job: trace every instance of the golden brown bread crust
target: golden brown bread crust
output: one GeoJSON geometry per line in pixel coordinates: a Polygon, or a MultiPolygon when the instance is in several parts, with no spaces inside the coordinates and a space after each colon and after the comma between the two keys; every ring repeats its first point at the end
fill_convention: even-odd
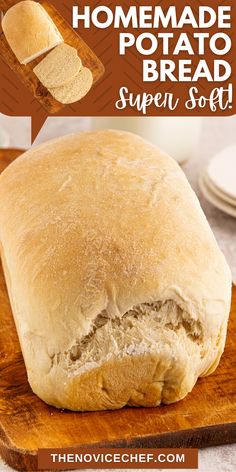
{"type": "Polygon", "coordinates": [[[161,402],[170,403],[183,398],[193,387],[198,377],[206,374],[217,365],[224,348],[231,293],[230,271],[218,247],[197,199],[179,166],[169,157],[137,136],[122,131],[106,131],[79,134],[58,139],[30,150],[6,169],[0,177],[0,238],[9,293],[30,383],[35,393],[47,402],[56,406],[78,410],[118,408],[125,404],[153,406],[161,402]],[[95,327],[101,313],[108,319],[99,327],[95,327]]]}
{"type": "Polygon", "coordinates": [[[59,44],[63,42],[63,38],[56,27],[51,18],[43,7],[37,2],[30,0],[24,0],[12,6],[5,14],[2,21],[2,28],[6,38],[12,50],[21,64],[26,64],[35,59],[42,54],[48,51],[59,44]]]}

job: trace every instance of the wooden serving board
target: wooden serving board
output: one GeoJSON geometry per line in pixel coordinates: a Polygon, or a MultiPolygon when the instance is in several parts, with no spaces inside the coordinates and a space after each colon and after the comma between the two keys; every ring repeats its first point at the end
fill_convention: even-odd
{"type": "MultiPolygon", "coordinates": [[[[41,83],[33,72],[34,67],[49,53],[46,53],[33,61],[26,65],[21,65],[12,51],[6,40],[3,32],[0,33],[0,54],[5,63],[16,73],[21,81],[31,92],[34,96],[44,108],[48,114],[53,114],[58,112],[66,106],[57,101],[41,83]]],[[[82,61],[83,65],[89,68],[93,75],[93,87],[104,73],[104,67],[102,63],[95,54],[83,40],[59,13],[52,4],[51,5],[45,1],[41,1],[41,3],[53,20],[64,39],[64,42],[75,48],[78,52],[78,54],[82,61]]],[[[12,3],[16,3],[16,1],[12,2],[1,0],[1,4],[3,4],[3,12],[5,4],[6,6],[5,11],[12,3]]]]}
{"type": "MultiPolygon", "coordinates": [[[[37,448],[47,448],[91,445],[121,447],[203,447],[236,442],[236,345],[235,341],[236,327],[236,287],[233,287],[233,297],[226,348],[219,367],[211,376],[199,380],[192,392],[183,400],[173,405],[150,408],[125,408],[121,410],[89,413],[75,413],[67,411],[61,411],[47,405],[33,394],[28,384],[23,360],[12,315],[2,271],[0,270],[0,415],[0,453],[9,465],[20,470],[37,470],[37,448]]],[[[19,150],[0,150],[0,171],[19,154],[19,150]]]]}

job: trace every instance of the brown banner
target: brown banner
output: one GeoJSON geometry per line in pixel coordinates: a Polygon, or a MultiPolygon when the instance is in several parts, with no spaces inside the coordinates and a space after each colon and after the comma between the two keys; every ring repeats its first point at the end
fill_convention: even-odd
{"type": "MultiPolygon", "coordinates": [[[[186,7],[186,0],[179,0],[173,4],[172,0],[163,0],[156,5],[156,0],[130,3],[122,0],[117,4],[108,0],[102,2],[82,0],[77,4],[72,0],[41,0],[42,5],[51,17],[66,42],[76,49],[84,66],[89,68],[93,76],[93,86],[84,98],[74,103],[66,105],[58,101],[47,88],[43,86],[34,73],[34,65],[40,61],[41,57],[24,66],[20,64],[7,42],[3,32],[0,35],[0,56],[1,72],[0,111],[9,116],[32,116],[32,142],[47,118],[52,115],[66,116],[227,116],[236,114],[235,92],[236,88],[236,8],[234,0],[221,1],[213,0],[190,0],[186,7]],[[173,16],[169,15],[170,9],[174,9],[173,16]]],[[[18,0],[0,0],[1,10],[3,14],[18,0]]]]}
{"type": "Polygon", "coordinates": [[[198,469],[198,450],[185,448],[181,449],[159,449],[127,448],[123,449],[105,448],[64,448],[62,449],[42,449],[38,451],[38,470],[54,470],[93,469],[158,469],[162,468],[169,469],[198,469]]]}
{"type": "MultiPolygon", "coordinates": [[[[215,116],[221,116],[232,115],[236,113],[236,102],[234,98],[234,90],[236,78],[236,8],[234,0],[221,1],[211,0],[191,0],[187,2],[198,22],[199,16],[199,9],[203,6],[213,9],[218,19],[218,9],[223,7],[231,8],[231,12],[224,12],[230,19],[224,21],[230,23],[230,27],[222,28],[216,20],[212,27],[206,28],[193,27],[187,24],[181,28],[174,28],[169,24],[165,29],[161,24],[159,28],[134,28],[130,25],[126,28],[115,28],[114,23],[103,29],[95,27],[91,19],[94,8],[105,6],[115,15],[116,2],[105,0],[101,2],[82,0],[79,3],[79,13],[83,13],[85,5],[90,7],[90,27],[85,29],[83,21],[79,21],[78,26],[74,28],[74,32],[80,35],[105,68],[105,72],[95,84],[90,92],[81,101],[64,107],[55,113],[56,115],[71,116],[138,116],[142,115],[142,111],[138,110],[136,106],[129,105],[122,109],[117,108],[116,104],[120,97],[120,89],[124,87],[128,90],[127,94],[133,94],[133,100],[137,95],[145,93],[152,95],[160,94],[152,104],[147,107],[147,115],[178,116],[210,115],[215,116]],[[214,71],[214,60],[227,61],[231,67],[232,73],[225,82],[219,82],[209,81],[205,78],[199,78],[197,82],[189,80],[182,82],[172,81],[167,77],[165,81],[156,80],[152,82],[143,82],[143,63],[145,59],[156,61],[158,66],[160,59],[171,60],[177,63],[174,73],[178,78],[179,70],[179,60],[192,60],[191,77],[198,66],[200,60],[206,60],[212,75],[214,71]],[[137,44],[127,48],[125,55],[119,55],[119,39],[122,32],[133,33],[136,39],[142,32],[157,35],[164,33],[171,33],[175,35],[169,39],[169,54],[162,55],[162,40],[158,38],[158,48],[152,55],[144,56],[137,51],[137,44]],[[222,32],[230,38],[232,46],[230,50],[222,55],[215,55],[209,46],[211,36],[222,32]],[[177,40],[182,32],[186,32],[193,49],[194,54],[190,55],[184,50],[175,55],[174,50],[177,40]],[[209,34],[209,38],[205,38],[204,54],[199,53],[198,40],[193,36],[197,33],[209,34]],[[193,86],[197,89],[191,93],[197,101],[196,108],[186,107],[186,102],[189,98],[189,89],[193,86]],[[166,104],[169,96],[165,94],[173,94],[172,102],[179,98],[177,106],[172,110],[166,104]],[[229,99],[230,105],[224,110],[219,107],[219,100],[224,104],[229,99]],[[213,97],[215,88],[222,88],[220,97],[213,97]]],[[[23,86],[19,76],[9,68],[6,50],[3,50],[1,61],[1,76],[2,86],[0,96],[1,112],[12,115],[30,115],[40,122],[49,114],[38,100],[36,95],[41,93],[40,89],[36,90],[33,97],[32,90],[27,87],[23,86]]],[[[63,19],[67,21],[68,27],[72,28],[72,7],[78,4],[72,0],[52,0],[48,1],[40,1],[47,10],[52,5],[63,19]]],[[[174,2],[178,19],[186,4],[186,0],[180,0],[174,2]]],[[[225,41],[221,37],[212,42],[213,48],[224,51],[225,41]]],[[[4,13],[17,0],[0,0],[0,6],[4,13]]],[[[158,2],[164,12],[174,3],[169,0],[158,2]]],[[[118,5],[123,8],[124,14],[127,14],[131,3],[121,0],[118,5]]],[[[157,4],[156,0],[152,0],[138,3],[154,8],[157,4]]],[[[106,20],[106,15],[102,12],[97,16],[101,22],[106,20]]],[[[147,38],[143,43],[143,47],[148,48],[151,42],[147,38]]],[[[50,96],[46,95],[46,102],[50,101],[50,96]]]]}

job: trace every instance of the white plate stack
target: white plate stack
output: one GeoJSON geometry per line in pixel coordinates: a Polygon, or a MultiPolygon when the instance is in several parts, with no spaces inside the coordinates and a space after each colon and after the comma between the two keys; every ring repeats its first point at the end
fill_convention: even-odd
{"type": "Polygon", "coordinates": [[[200,176],[199,183],[201,190],[206,199],[217,208],[230,215],[236,218],[236,144],[223,150],[212,158],[200,176]]]}

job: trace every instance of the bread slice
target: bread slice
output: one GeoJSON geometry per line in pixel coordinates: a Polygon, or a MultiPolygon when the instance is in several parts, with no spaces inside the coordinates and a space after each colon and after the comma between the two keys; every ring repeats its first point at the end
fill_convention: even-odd
{"type": "Polygon", "coordinates": [[[67,84],[60,87],[49,88],[49,91],[54,98],[59,102],[63,104],[68,104],[76,102],[80,100],[88,93],[92,86],[93,80],[93,76],[91,71],[87,67],[82,67],[79,72],[74,79],[67,84]]]}
{"type": "Polygon", "coordinates": [[[62,43],[50,52],[33,70],[36,75],[40,81],[47,89],[51,88],[58,87],[65,85],[73,79],[79,72],[82,66],[81,60],[77,54],[77,50],[69,45],[64,43],[62,43]]]}
{"type": "Polygon", "coordinates": [[[16,4],[9,9],[4,16],[2,22],[2,28],[8,43],[17,58],[21,64],[27,64],[46,52],[63,42],[63,38],[51,18],[43,7],[38,3],[30,0],[26,0],[16,4]]]}
{"type": "Polygon", "coordinates": [[[0,176],[0,250],[11,303],[31,387],[38,396],[51,405],[76,410],[96,410],[120,408],[125,405],[151,406],[178,401],[191,391],[199,376],[207,375],[215,369],[224,349],[231,294],[231,275],[223,255],[219,249],[198,201],[183,172],[174,160],[139,137],[122,131],[104,130],[77,134],[60,138],[31,149],[11,164],[0,176]]]}

